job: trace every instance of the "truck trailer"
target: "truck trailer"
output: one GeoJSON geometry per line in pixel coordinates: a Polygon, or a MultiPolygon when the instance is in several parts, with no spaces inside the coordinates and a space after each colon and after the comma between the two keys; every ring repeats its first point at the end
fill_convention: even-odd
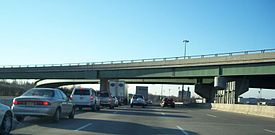
{"type": "Polygon", "coordinates": [[[115,81],[111,80],[113,81],[109,81],[109,88],[111,95],[117,97],[119,104],[120,105],[124,104],[124,105],[128,104],[128,89],[126,83],[122,81],[115,81]]]}
{"type": "Polygon", "coordinates": [[[148,101],[148,86],[136,86],[136,94],[139,94],[143,96],[146,102],[148,101]]]}

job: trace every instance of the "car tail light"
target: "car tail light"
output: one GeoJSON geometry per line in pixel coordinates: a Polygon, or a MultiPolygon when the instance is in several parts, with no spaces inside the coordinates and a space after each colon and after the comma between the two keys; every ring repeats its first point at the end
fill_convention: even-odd
{"type": "Polygon", "coordinates": [[[41,103],[45,106],[51,105],[48,103],[50,102],[45,101],[44,101],[41,103]]]}
{"type": "Polygon", "coordinates": [[[13,105],[20,105],[21,103],[21,105],[26,103],[23,101],[18,101],[14,99],[13,101],[13,105]]]}
{"type": "Polygon", "coordinates": [[[40,105],[47,106],[51,104],[47,101],[34,101],[32,102],[36,105],[40,105]]]}
{"type": "Polygon", "coordinates": [[[90,98],[91,101],[95,99],[94,98],[92,95],[90,98]]]}
{"type": "Polygon", "coordinates": [[[18,105],[20,103],[18,101],[14,99],[13,101],[13,105],[18,105]]]}

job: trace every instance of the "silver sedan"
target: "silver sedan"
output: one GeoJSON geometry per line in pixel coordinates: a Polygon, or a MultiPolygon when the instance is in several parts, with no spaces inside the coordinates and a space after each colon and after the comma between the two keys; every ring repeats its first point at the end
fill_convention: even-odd
{"type": "Polygon", "coordinates": [[[5,135],[9,134],[12,128],[13,114],[9,107],[0,103],[0,133],[1,135],[5,135]]]}
{"type": "Polygon", "coordinates": [[[18,121],[23,121],[25,116],[38,116],[38,117],[42,116],[51,117],[53,121],[58,122],[61,116],[67,116],[72,119],[73,117],[74,119],[75,110],[74,106],[70,99],[60,90],[59,89],[45,88],[34,88],[29,90],[22,95],[18,97],[14,98],[12,107],[12,111],[13,111],[15,116],[18,121]]]}

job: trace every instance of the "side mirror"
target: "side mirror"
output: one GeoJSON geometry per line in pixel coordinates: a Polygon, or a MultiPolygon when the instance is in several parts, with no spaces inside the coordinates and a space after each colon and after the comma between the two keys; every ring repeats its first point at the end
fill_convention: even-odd
{"type": "Polygon", "coordinates": [[[72,97],[68,95],[67,98],[68,101],[71,101],[72,99],[72,97]]]}

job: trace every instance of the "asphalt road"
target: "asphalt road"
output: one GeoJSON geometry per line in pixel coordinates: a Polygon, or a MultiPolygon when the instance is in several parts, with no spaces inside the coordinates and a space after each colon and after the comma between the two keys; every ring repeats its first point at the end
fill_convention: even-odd
{"type": "Polygon", "coordinates": [[[107,109],[103,109],[98,112],[90,112],[89,110],[79,111],[73,120],[65,118],[58,123],[53,123],[46,119],[28,117],[22,123],[18,123],[16,129],[12,131],[11,135],[89,135],[93,134],[96,135],[105,134],[142,135],[161,134],[174,135],[275,135],[275,119],[250,116],[239,114],[216,111],[207,109],[177,108],[173,109],[169,108],[151,107],[144,108],[138,107],[131,108],[127,106],[123,106],[113,110],[107,109]]]}

